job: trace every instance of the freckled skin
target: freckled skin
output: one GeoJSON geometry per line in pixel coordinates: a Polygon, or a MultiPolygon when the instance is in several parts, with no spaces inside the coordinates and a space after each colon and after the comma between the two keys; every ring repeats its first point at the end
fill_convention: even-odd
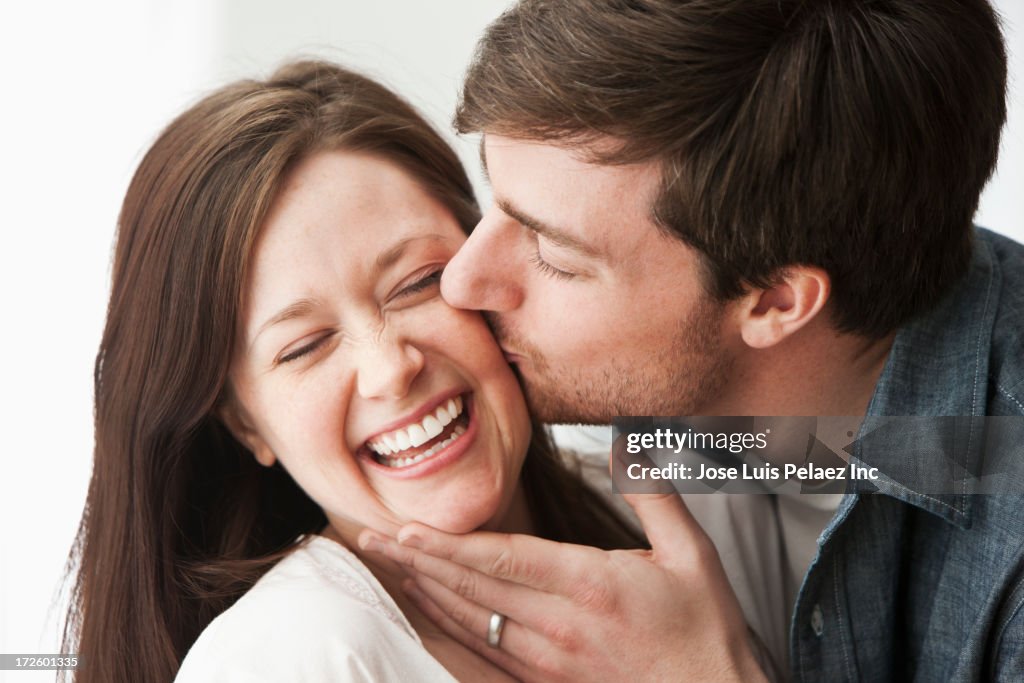
{"type": "Polygon", "coordinates": [[[370,155],[337,151],[316,154],[299,163],[291,172],[262,229],[250,273],[230,379],[235,400],[225,413],[226,422],[263,465],[279,462],[322,509],[340,538],[354,547],[356,534],[365,526],[387,532],[412,519],[454,532],[500,527],[518,488],[518,477],[530,435],[529,421],[519,385],[479,313],[452,309],[439,295],[439,271],[466,239],[451,214],[396,165],[370,155]],[[469,395],[478,430],[466,454],[448,467],[418,479],[397,479],[386,475],[356,454],[368,438],[450,390],[469,395]],[[297,300],[309,302],[303,313],[261,329],[266,321],[297,300]],[[377,261],[391,255],[389,264],[378,269],[377,261]]]}

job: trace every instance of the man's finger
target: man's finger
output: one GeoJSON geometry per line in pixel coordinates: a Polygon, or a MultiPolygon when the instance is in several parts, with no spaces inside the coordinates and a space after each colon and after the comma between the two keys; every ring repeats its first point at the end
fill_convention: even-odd
{"type": "Polygon", "coordinates": [[[705,533],[688,509],[677,492],[650,494],[623,494],[624,498],[640,519],[643,529],[651,545],[656,560],[662,563],[690,559],[697,550],[703,550],[705,545],[711,543],[705,533]]]}
{"type": "Polygon", "coordinates": [[[656,467],[657,463],[650,457],[645,449],[641,448],[632,454],[629,450],[628,435],[623,433],[613,442],[609,462],[610,475],[613,483],[613,490],[617,493],[671,493],[676,491],[670,481],[661,479],[647,479],[637,480],[630,476],[631,467],[647,468],[656,467]]]}
{"type": "Polygon", "coordinates": [[[419,523],[413,523],[401,528],[397,541],[404,547],[417,549],[432,556],[471,568],[485,575],[542,591],[562,595],[570,594],[587,577],[585,569],[596,554],[600,555],[601,551],[588,547],[559,543],[525,535],[476,532],[460,535],[445,533],[419,523]]]}

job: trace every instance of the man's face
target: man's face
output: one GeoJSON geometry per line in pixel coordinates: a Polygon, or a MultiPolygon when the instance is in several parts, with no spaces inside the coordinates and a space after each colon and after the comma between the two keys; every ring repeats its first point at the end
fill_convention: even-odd
{"type": "Polygon", "coordinates": [[[711,300],[701,285],[697,252],[657,228],[650,210],[659,185],[658,164],[590,165],[565,148],[488,134],[485,139],[484,154],[495,202],[443,273],[442,294],[453,306],[486,311],[507,358],[519,370],[532,411],[544,422],[608,422],[615,415],[684,415],[702,412],[726,382],[732,353],[720,343],[726,319],[723,306],[711,300]]]}

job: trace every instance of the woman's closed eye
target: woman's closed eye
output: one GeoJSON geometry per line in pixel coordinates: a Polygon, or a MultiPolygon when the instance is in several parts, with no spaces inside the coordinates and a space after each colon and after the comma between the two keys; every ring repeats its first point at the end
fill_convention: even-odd
{"type": "Polygon", "coordinates": [[[395,295],[395,297],[404,297],[409,296],[436,286],[440,283],[443,267],[437,267],[423,277],[400,289],[395,295]]]}
{"type": "Polygon", "coordinates": [[[321,348],[334,334],[334,332],[325,332],[313,338],[307,343],[301,343],[297,348],[287,349],[275,361],[274,365],[281,365],[298,359],[314,352],[321,348]]]}
{"type": "MultiPolygon", "coordinates": [[[[300,341],[297,346],[287,348],[275,361],[274,365],[280,365],[288,363],[309,355],[321,349],[334,335],[335,331],[326,331],[310,338],[308,342],[300,341]]],[[[420,293],[435,289],[439,286],[440,281],[443,271],[443,267],[433,267],[427,274],[400,288],[390,299],[401,304],[406,299],[420,293]]]]}

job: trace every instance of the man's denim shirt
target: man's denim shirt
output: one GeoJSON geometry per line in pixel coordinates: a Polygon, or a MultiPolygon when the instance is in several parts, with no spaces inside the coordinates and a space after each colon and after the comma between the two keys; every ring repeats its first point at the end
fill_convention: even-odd
{"type": "MultiPolygon", "coordinates": [[[[1017,494],[968,495],[920,493],[894,486],[879,493],[847,494],[818,541],[818,551],[800,588],[790,629],[791,667],[794,681],[917,681],[933,683],[998,680],[1024,682],[1024,496],[1017,494]]],[[[969,275],[934,309],[899,330],[868,409],[868,416],[1024,416],[1024,246],[980,228],[976,233],[969,275]]],[[[1024,459],[1022,443],[1013,455],[1024,459]]]]}

